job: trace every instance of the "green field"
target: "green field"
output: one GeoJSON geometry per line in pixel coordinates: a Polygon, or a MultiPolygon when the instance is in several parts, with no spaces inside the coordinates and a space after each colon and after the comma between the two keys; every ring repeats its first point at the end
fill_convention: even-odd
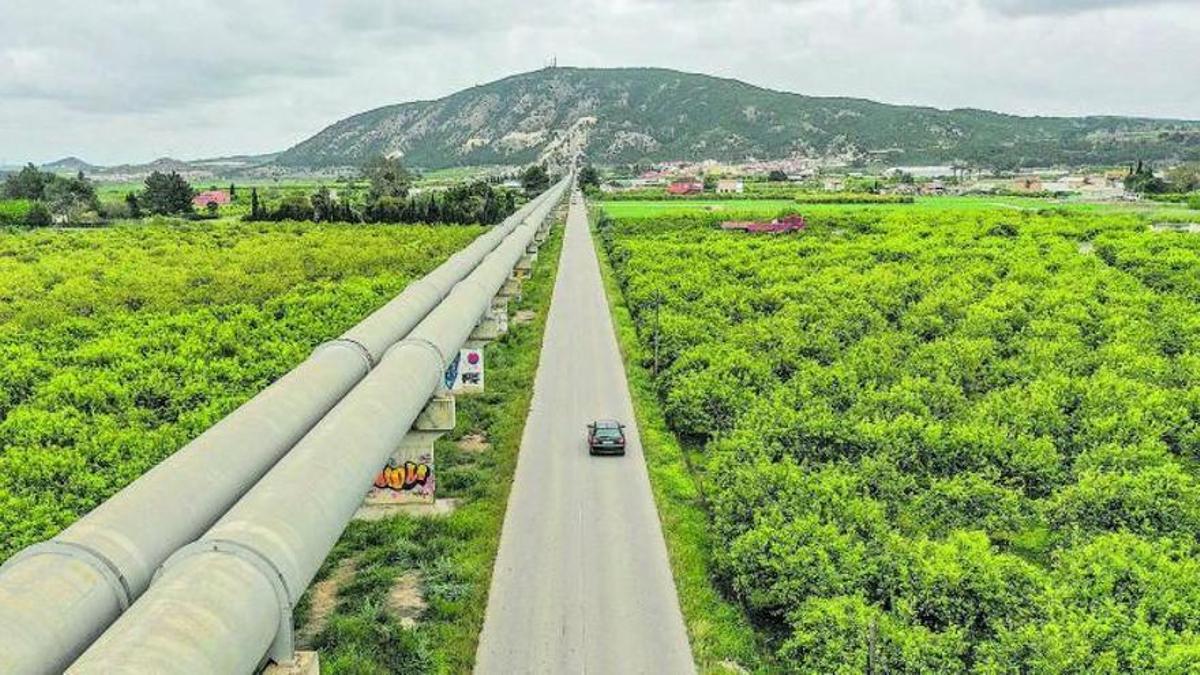
{"type": "Polygon", "coordinates": [[[650,201],[607,201],[599,203],[605,212],[618,219],[663,217],[672,214],[694,214],[713,213],[729,219],[745,216],[756,217],[772,217],[783,212],[796,212],[806,215],[853,213],[865,210],[917,212],[1009,211],[1013,212],[1058,209],[1072,212],[1093,213],[1141,214],[1154,219],[1186,221],[1200,221],[1200,213],[1182,206],[1154,202],[1104,203],[1069,200],[1062,201],[1021,197],[919,197],[914,204],[852,205],[818,204],[800,204],[790,200],[698,200],[650,201]]]}
{"type": "Polygon", "coordinates": [[[330,226],[294,223],[221,224],[208,221],[187,226],[133,225],[99,229],[0,232],[0,560],[29,544],[51,536],[189,441],[306,357],[315,346],[340,334],[483,231],[477,227],[381,226],[330,226]]]}
{"type": "Polygon", "coordinates": [[[643,374],[659,370],[648,392],[637,388],[639,418],[661,417],[676,439],[647,438],[647,454],[689,630],[706,664],[730,659],[761,670],[815,673],[908,672],[1191,672],[1200,652],[1200,234],[1152,232],[1143,209],[1079,207],[1030,211],[924,199],[914,207],[805,209],[812,226],[803,234],[775,237],[723,232],[713,226],[726,216],[691,206],[652,213],[660,204],[602,203],[604,211],[625,216],[600,223],[598,231],[638,345],[627,351],[643,374]],[[747,656],[746,624],[727,616],[730,607],[742,607],[765,647],[760,657],[747,656]]]}

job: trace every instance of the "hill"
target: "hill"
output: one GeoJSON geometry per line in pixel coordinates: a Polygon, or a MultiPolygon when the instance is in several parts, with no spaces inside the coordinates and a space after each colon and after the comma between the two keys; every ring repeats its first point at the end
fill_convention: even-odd
{"type": "Polygon", "coordinates": [[[59,160],[42,165],[42,170],[54,173],[76,173],[81,171],[87,174],[97,171],[100,167],[91,164],[74,156],[59,159],[59,160]]]}
{"type": "Polygon", "coordinates": [[[973,109],[948,110],[884,104],[862,99],[815,97],[766,89],[735,80],[650,68],[610,69],[554,68],[522,74],[455,93],[442,99],[386,106],[342,120],[280,154],[274,161],[278,166],[316,168],[359,164],[372,154],[402,155],[410,165],[432,168],[460,165],[517,164],[561,157],[583,147],[595,162],[622,163],[642,160],[701,159],[735,160],[804,157],[903,164],[963,162],[997,168],[1058,164],[1114,164],[1136,160],[1200,159],[1200,122],[1117,117],[1023,117],[973,109]]]}

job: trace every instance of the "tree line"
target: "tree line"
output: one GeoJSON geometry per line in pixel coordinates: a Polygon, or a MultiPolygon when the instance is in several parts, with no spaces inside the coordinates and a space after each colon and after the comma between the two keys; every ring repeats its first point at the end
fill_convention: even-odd
{"type": "Polygon", "coordinates": [[[7,177],[3,186],[4,198],[16,200],[27,200],[32,203],[24,215],[25,224],[32,227],[48,226],[54,223],[79,222],[97,222],[101,219],[100,212],[101,207],[93,184],[80,171],[75,177],[64,177],[51,172],[40,171],[33,164],[29,164],[20,171],[7,177]]]}
{"type": "Polygon", "coordinates": [[[365,200],[358,202],[352,192],[340,194],[323,185],[311,194],[293,194],[285,196],[274,206],[263,205],[255,189],[251,192],[251,210],[244,218],[249,221],[308,220],[322,222],[410,223],[425,222],[442,222],[496,224],[516,210],[516,195],[510,191],[500,190],[484,181],[456,185],[441,191],[416,194],[412,190],[415,176],[396,159],[379,156],[369,160],[362,170],[361,176],[368,184],[365,200]]]}
{"type": "MultiPolygon", "coordinates": [[[[295,221],[373,223],[498,223],[516,210],[519,193],[482,180],[421,192],[413,190],[416,176],[397,159],[378,156],[366,162],[358,178],[366,183],[365,193],[349,184],[341,191],[322,185],[309,194],[291,193],[272,203],[260,197],[257,187],[249,190],[249,209],[242,218],[247,221],[295,221]]],[[[2,195],[17,206],[0,212],[0,223],[40,227],[52,225],[98,225],[115,218],[139,219],[148,216],[169,216],[197,219],[218,217],[219,205],[214,201],[204,205],[198,214],[193,202],[198,192],[179,172],[153,172],[146,178],[141,190],[130,192],[119,202],[100,203],[94,184],[81,173],[70,179],[29,165],[5,179],[2,195]]],[[[552,177],[544,165],[532,165],[518,174],[523,195],[531,198],[550,187],[552,177]]],[[[228,193],[232,201],[238,202],[237,185],[230,184],[228,193]]]]}

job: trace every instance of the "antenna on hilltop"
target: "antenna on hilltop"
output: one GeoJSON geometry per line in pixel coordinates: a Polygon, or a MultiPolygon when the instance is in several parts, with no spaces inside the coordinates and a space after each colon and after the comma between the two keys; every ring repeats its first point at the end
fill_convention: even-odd
{"type": "Polygon", "coordinates": [[[557,55],[553,55],[546,61],[546,69],[553,69],[557,67],[557,55]]]}

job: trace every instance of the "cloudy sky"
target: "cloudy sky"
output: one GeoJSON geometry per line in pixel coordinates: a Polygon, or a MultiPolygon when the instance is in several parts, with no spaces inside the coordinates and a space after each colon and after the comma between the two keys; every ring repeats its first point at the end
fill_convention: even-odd
{"type": "Polygon", "coordinates": [[[0,0],[0,165],[53,160],[70,154],[104,165],[169,155],[186,159],[281,150],[345,116],[385,104],[444,96],[464,87],[541,67],[553,55],[562,66],[659,66],[738,78],[755,84],[814,95],[846,95],[947,108],[978,107],[1023,114],[1119,114],[1200,119],[1200,0],[557,0],[551,4],[524,0],[259,0],[237,3],[202,0],[0,0]]]}

